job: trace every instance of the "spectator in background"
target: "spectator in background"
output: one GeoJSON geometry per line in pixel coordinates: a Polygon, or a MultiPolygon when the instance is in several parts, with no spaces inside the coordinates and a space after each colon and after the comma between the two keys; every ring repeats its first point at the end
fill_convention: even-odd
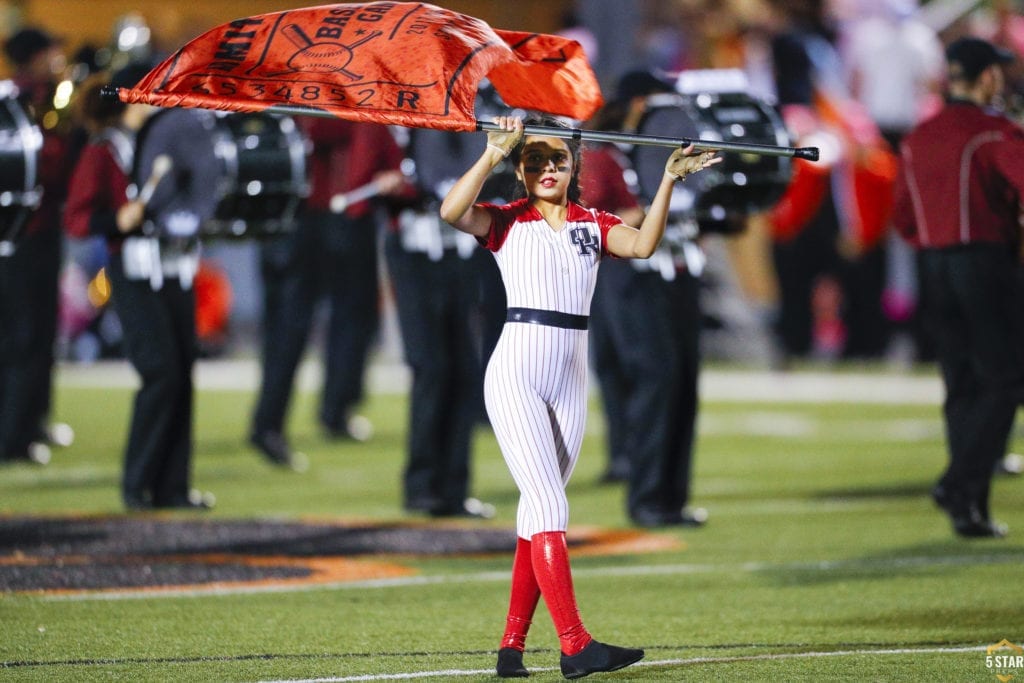
{"type": "Polygon", "coordinates": [[[888,328],[881,309],[885,272],[884,241],[896,167],[896,157],[865,110],[846,92],[843,66],[835,44],[837,37],[823,0],[775,1],[775,5],[788,19],[787,26],[774,37],[772,47],[779,103],[785,122],[800,144],[819,146],[822,152],[819,163],[794,162],[794,180],[771,214],[776,240],[774,255],[780,290],[779,336],[785,356],[811,356],[826,360],[879,357],[887,346],[888,328]]]}
{"type": "Polygon", "coordinates": [[[250,441],[270,462],[287,467],[302,467],[302,457],[293,453],[284,430],[297,369],[303,355],[319,300],[326,299],[329,305],[324,354],[324,377],[318,419],[326,437],[364,441],[371,437],[372,424],[354,411],[364,396],[364,377],[368,355],[378,325],[378,221],[373,202],[358,201],[336,214],[331,208],[332,197],[376,181],[382,195],[394,194],[406,187],[400,168],[403,154],[386,126],[323,118],[299,117],[311,147],[308,163],[311,190],[295,233],[263,243],[261,255],[264,301],[261,384],[251,426],[250,441]]]}
{"type": "MultiPolygon", "coordinates": [[[[902,137],[918,122],[934,113],[941,104],[940,93],[944,76],[943,46],[936,32],[917,18],[918,8],[916,0],[878,0],[861,18],[852,22],[844,41],[843,59],[848,70],[851,95],[864,106],[893,150],[898,149],[902,137]]],[[[912,250],[892,232],[885,236],[886,271],[883,307],[888,323],[893,326],[893,342],[899,345],[890,350],[906,359],[928,355],[915,317],[916,299],[915,269],[912,250]]],[[[878,326],[879,321],[864,318],[861,324],[878,326]]]]}
{"type": "Polygon", "coordinates": [[[42,187],[41,204],[29,217],[13,254],[0,257],[0,461],[29,461],[45,465],[51,458],[50,445],[68,445],[74,435],[67,424],[50,425],[52,379],[58,318],[58,287],[62,253],[61,213],[73,162],[67,119],[61,116],[53,104],[57,83],[65,68],[66,62],[61,41],[40,28],[26,27],[12,34],[3,45],[5,55],[14,71],[13,80],[18,90],[20,102],[42,133],[42,148],[38,157],[37,178],[42,187]]]}
{"type": "Polygon", "coordinates": [[[949,100],[940,113],[908,133],[901,146],[902,171],[899,177],[893,223],[902,236],[919,251],[919,279],[924,302],[923,319],[934,343],[946,391],[943,409],[950,463],[932,491],[933,500],[950,516],[955,533],[967,537],[1002,537],[1007,528],[991,519],[989,503],[992,475],[1006,448],[1018,404],[1024,400],[1024,347],[1018,334],[1021,314],[1016,283],[1020,267],[1021,228],[1019,218],[1024,185],[1024,129],[989,107],[1004,90],[1003,65],[1012,62],[1012,54],[980,39],[968,37],[956,41],[947,48],[949,100]]]}
{"type": "Polygon", "coordinates": [[[771,48],[774,77],[778,101],[785,123],[799,144],[813,143],[822,148],[822,160],[817,164],[794,162],[794,178],[787,193],[772,213],[774,241],[773,258],[779,289],[779,305],[776,328],[781,353],[785,359],[812,355],[834,357],[840,353],[845,332],[812,315],[812,302],[816,289],[826,288],[834,290],[839,274],[837,243],[840,226],[831,186],[830,168],[837,160],[838,138],[830,132],[822,130],[815,108],[815,96],[819,80],[832,80],[839,74],[838,57],[832,42],[834,35],[822,16],[820,1],[802,0],[793,4],[774,0],[773,5],[781,17],[782,27],[772,38],[771,48]]]}

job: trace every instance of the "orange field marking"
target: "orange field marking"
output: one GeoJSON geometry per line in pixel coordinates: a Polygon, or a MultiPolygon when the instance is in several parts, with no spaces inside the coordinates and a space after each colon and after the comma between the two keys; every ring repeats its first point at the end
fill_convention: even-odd
{"type": "MultiPolygon", "coordinates": [[[[193,567],[242,566],[249,568],[266,568],[270,574],[275,570],[300,570],[304,576],[269,576],[265,578],[223,579],[217,578],[206,581],[141,585],[110,585],[99,587],[30,588],[11,592],[27,595],[51,595],[60,596],[130,592],[160,594],[172,592],[286,588],[408,577],[420,574],[419,568],[399,564],[402,560],[439,555],[435,552],[410,547],[408,551],[369,553],[352,556],[325,555],[321,556],[259,555],[224,552],[161,554],[70,554],[53,557],[28,554],[19,550],[0,558],[0,567],[38,567],[53,571],[94,566],[102,572],[102,565],[127,566],[193,567]]],[[[658,534],[640,530],[611,530],[594,527],[576,527],[568,535],[572,555],[583,556],[651,553],[683,549],[685,545],[675,534],[658,534]]],[[[496,531],[491,528],[459,522],[445,523],[404,520],[400,523],[363,520],[316,520],[306,519],[307,523],[332,524],[340,529],[376,527],[382,530],[393,530],[397,528],[432,529],[449,534],[453,531],[496,531]]],[[[456,553],[444,553],[453,557],[492,557],[499,553],[456,553]]]]}

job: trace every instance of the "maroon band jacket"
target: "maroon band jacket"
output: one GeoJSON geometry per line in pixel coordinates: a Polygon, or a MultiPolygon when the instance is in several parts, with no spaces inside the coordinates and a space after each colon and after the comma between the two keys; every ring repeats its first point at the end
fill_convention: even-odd
{"type": "Polygon", "coordinates": [[[909,243],[921,249],[947,248],[976,243],[1004,244],[1015,249],[1020,241],[1020,204],[1024,189],[1024,129],[999,113],[962,100],[952,100],[935,116],[916,127],[901,143],[901,169],[897,179],[892,224],[909,243]]]}

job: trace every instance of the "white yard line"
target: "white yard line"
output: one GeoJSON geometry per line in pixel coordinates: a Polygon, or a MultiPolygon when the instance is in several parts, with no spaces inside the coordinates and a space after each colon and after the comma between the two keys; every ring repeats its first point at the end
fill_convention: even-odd
{"type": "MultiPolygon", "coordinates": [[[[917,375],[895,372],[875,372],[865,373],[814,371],[777,371],[709,368],[702,372],[700,392],[703,399],[712,401],[793,402],[838,402],[900,404],[909,403],[939,405],[943,399],[943,389],[938,374],[917,375]]],[[[259,377],[258,361],[249,358],[201,360],[195,369],[195,380],[198,389],[219,390],[257,390],[259,377]]],[[[60,363],[57,369],[57,382],[68,386],[130,388],[138,385],[137,377],[128,362],[114,360],[90,364],[60,363]]],[[[367,371],[370,392],[383,394],[406,393],[410,383],[409,371],[403,363],[379,358],[367,371]]],[[[300,390],[317,390],[323,373],[318,359],[312,357],[302,364],[297,381],[300,390]]],[[[596,392],[596,382],[591,382],[591,390],[596,392]]]]}
{"type": "MultiPolygon", "coordinates": [[[[860,656],[881,656],[935,654],[950,654],[986,651],[986,646],[969,646],[971,647],[921,648],[874,648],[850,650],[820,651],[789,653],[768,653],[752,655],[739,655],[715,657],[698,657],[642,661],[629,668],[644,667],[659,667],[722,663],[860,656]]],[[[494,669],[461,670],[457,669],[428,671],[388,674],[373,674],[337,677],[327,677],[308,679],[286,679],[274,681],[265,681],[262,683],[353,683],[361,681],[413,680],[417,679],[489,676],[494,676],[494,669]]],[[[537,667],[529,666],[530,671],[536,673],[558,671],[557,667],[537,667]]]]}

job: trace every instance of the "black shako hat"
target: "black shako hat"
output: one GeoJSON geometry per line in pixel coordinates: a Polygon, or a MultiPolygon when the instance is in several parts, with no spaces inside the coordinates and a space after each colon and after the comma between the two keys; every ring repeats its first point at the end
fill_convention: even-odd
{"type": "Polygon", "coordinates": [[[974,82],[986,68],[994,64],[1005,64],[1013,62],[1015,58],[1012,53],[985,40],[974,37],[964,37],[953,42],[946,48],[946,57],[949,67],[950,78],[954,80],[964,80],[968,82],[974,82]]]}

